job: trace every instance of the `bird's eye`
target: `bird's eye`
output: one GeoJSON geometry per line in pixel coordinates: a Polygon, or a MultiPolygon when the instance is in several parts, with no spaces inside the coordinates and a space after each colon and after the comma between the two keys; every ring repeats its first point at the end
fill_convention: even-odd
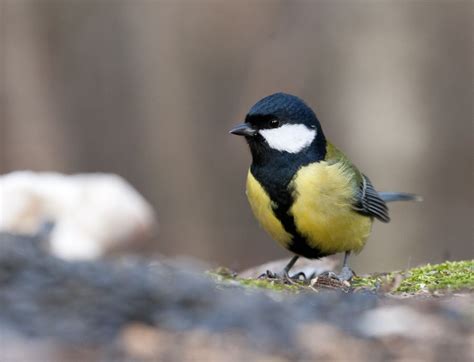
{"type": "Polygon", "coordinates": [[[275,119],[272,119],[269,124],[271,128],[275,128],[279,127],[280,123],[279,120],[275,119]]]}

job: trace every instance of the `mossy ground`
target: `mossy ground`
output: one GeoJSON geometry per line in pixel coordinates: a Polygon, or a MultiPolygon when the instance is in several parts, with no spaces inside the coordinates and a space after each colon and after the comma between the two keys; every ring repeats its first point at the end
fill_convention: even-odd
{"type": "Polygon", "coordinates": [[[358,277],[353,280],[353,287],[361,287],[376,288],[386,286],[391,286],[390,292],[395,293],[414,293],[427,292],[469,290],[474,290],[474,259],[467,261],[447,261],[443,263],[433,265],[429,264],[411,269],[406,271],[400,271],[379,275],[371,275],[362,277],[358,277]]]}
{"type": "MultiPolygon", "coordinates": [[[[387,273],[356,277],[352,281],[351,286],[352,290],[368,290],[376,292],[395,294],[405,294],[436,293],[443,292],[448,293],[463,290],[474,291],[474,260],[466,261],[449,261],[439,264],[431,265],[429,264],[404,271],[398,271],[387,273]]],[[[218,281],[228,283],[234,283],[241,286],[251,288],[259,288],[294,293],[307,290],[317,291],[319,285],[313,282],[296,282],[293,284],[288,284],[280,280],[268,279],[248,279],[238,278],[236,274],[225,268],[220,268],[210,272],[210,275],[218,281]]],[[[342,287],[343,290],[349,290],[346,288],[342,287]]],[[[334,285],[330,286],[334,289],[334,285]]]]}
{"type": "Polygon", "coordinates": [[[246,288],[266,289],[281,292],[285,292],[296,293],[306,288],[305,284],[302,282],[295,282],[295,284],[287,284],[281,280],[265,279],[238,278],[236,273],[224,267],[221,267],[207,273],[214,279],[219,282],[235,284],[246,288]]]}

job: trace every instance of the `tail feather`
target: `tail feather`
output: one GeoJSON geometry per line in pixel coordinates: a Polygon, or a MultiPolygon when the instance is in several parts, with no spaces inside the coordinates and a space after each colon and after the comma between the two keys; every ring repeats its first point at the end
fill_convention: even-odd
{"type": "Polygon", "coordinates": [[[386,202],[399,201],[417,201],[419,202],[424,200],[421,196],[413,194],[400,192],[379,192],[380,197],[386,202]]]}

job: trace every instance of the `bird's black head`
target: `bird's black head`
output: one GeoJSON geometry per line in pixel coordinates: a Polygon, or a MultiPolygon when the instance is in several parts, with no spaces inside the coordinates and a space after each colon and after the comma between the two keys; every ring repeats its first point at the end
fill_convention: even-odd
{"type": "Polygon", "coordinates": [[[244,123],[232,129],[229,133],[244,136],[249,144],[254,161],[287,155],[310,154],[320,159],[324,158],[326,145],[326,141],[320,124],[313,110],[301,99],[293,95],[282,93],[275,93],[260,100],[252,107],[247,115],[244,123]]]}

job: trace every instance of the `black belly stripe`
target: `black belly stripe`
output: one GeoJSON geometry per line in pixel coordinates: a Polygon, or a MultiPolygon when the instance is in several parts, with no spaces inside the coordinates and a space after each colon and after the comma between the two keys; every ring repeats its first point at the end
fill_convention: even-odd
{"type": "Polygon", "coordinates": [[[289,214],[289,210],[293,202],[292,192],[289,188],[290,183],[294,175],[300,167],[305,166],[301,162],[297,168],[291,165],[274,165],[270,168],[258,167],[252,165],[251,170],[252,174],[266,191],[271,199],[277,206],[273,208],[275,215],[282,224],[284,229],[292,236],[292,241],[286,248],[296,254],[311,259],[316,259],[329,255],[316,248],[309,246],[305,237],[297,230],[293,216],[289,214]]]}
{"type": "MultiPolygon", "coordinates": [[[[292,252],[298,255],[311,259],[315,259],[323,257],[328,254],[323,253],[320,249],[309,246],[309,245],[305,237],[301,235],[297,229],[295,224],[294,217],[289,213],[289,209],[292,205],[286,205],[278,204],[278,206],[273,209],[276,216],[280,221],[285,229],[292,237],[292,242],[288,245],[288,249],[292,252]]],[[[286,191],[289,195],[291,198],[291,192],[286,191]]]]}

